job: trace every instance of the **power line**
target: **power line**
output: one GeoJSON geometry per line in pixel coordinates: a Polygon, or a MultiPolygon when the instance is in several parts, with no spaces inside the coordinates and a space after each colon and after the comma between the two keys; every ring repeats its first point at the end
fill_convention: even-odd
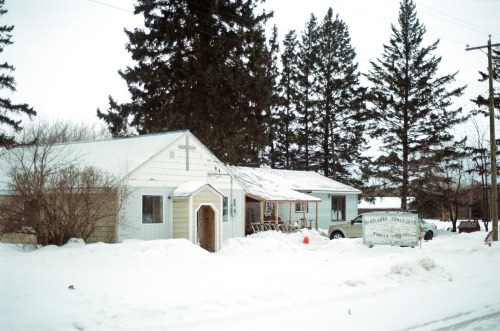
{"type": "MultiPolygon", "coordinates": [[[[459,18],[454,17],[443,12],[437,10],[425,5],[421,4],[419,4],[420,7],[424,7],[435,12],[440,14],[451,18],[458,21],[469,25],[478,29],[479,30],[477,31],[482,30],[481,32],[485,32],[490,33],[495,32],[477,25],[466,21],[459,18]]],[[[458,25],[459,24],[455,23],[448,21],[450,23],[458,25]]]]}
{"type": "MultiPolygon", "coordinates": [[[[463,23],[468,25],[471,27],[467,27],[461,24],[454,22],[448,20],[428,13],[424,11],[418,10],[418,12],[422,12],[430,16],[434,17],[438,19],[467,29],[474,29],[479,32],[484,33],[484,32],[491,33],[495,32],[490,30],[492,29],[488,29],[475,24],[456,17],[450,15],[440,11],[433,8],[420,3],[419,3],[415,5],[418,7],[423,7],[447,17],[463,23]]],[[[393,0],[386,0],[393,3],[398,3],[399,5],[399,1],[393,0]]]]}
{"type": "Polygon", "coordinates": [[[135,13],[133,11],[119,7],[108,4],[94,0],[86,0],[100,5],[101,5],[109,7],[115,9],[131,13],[135,13]]]}

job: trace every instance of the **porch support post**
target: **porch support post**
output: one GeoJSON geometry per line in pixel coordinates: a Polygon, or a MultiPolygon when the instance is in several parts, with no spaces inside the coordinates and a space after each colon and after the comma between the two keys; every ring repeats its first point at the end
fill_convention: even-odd
{"type": "Polygon", "coordinates": [[[318,202],[316,202],[316,216],[315,225],[317,231],[318,229],[318,202]]]}
{"type": "Polygon", "coordinates": [[[277,200],[275,203],[275,223],[278,224],[279,212],[279,203],[277,200]]]}
{"type": "Polygon", "coordinates": [[[304,224],[307,228],[306,209],[305,211],[306,203],[307,202],[302,202],[303,216],[304,224]]]}
{"type": "Polygon", "coordinates": [[[263,224],[264,222],[264,213],[265,201],[260,201],[260,222],[258,223],[263,224]]]}

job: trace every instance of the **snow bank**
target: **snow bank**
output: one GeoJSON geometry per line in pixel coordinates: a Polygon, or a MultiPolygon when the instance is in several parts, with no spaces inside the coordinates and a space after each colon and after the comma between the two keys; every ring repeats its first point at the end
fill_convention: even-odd
{"type": "Polygon", "coordinates": [[[50,246],[29,252],[16,245],[0,244],[0,328],[4,330],[227,330],[283,329],[290,330],[327,330],[336,329],[359,330],[424,330],[455,327],[459,330],[472,329],[485,330],[500,321],[500,299],[495,286],[500,268],[500,244],[494,243],[491,248],[483,244],[485,232],[458,235],[446,232],[417,248],[386,246],[365,247],[360,239],[329,240],[314,230],[304,230],[291,234],[269,231],[242,238],[226,240],[220,252],[210,253],[184,239],[147,241],[130,240],[120,244],[86,244],[79,240],[72,240],[62,247],[50,246]],[[305,236],[309,237],[309,244],[302,243],[305,236]]]}

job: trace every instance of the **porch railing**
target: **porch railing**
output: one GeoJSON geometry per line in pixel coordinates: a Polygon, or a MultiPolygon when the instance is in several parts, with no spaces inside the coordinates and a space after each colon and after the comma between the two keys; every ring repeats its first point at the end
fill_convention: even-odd
{"type": "Polygon", "coordinates": [[[291,232],[296,231],[300,229],[306,228],[311,229],[313,221],[310,219],[308,223],[307,220],[301,220],[299,224],[299,222],[284,221],[286,222],[271,222],[255,223],[251,223],[251,226],[254,233],[265,231],[274,231],[291,232]]]}

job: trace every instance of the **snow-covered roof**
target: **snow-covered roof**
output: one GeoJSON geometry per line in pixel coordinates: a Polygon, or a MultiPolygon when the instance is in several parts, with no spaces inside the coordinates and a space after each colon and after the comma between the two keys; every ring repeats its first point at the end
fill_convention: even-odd
{"type": "MultiPolygon", "coordinates": [[[[374,202],[370,202],[362,198],[359,204],[358,202],[358,209],[401,209],[401,197],[375,197],[374,202]]],[[[406,199],[408,204],[414,200],[413,196],[406,199]]]]}
{"type": "Polygon", "coordinates": [[[201,190],[205,187],[208,186],[212,189],[220,194],[220,195],[225,196],[224,194],[215,188],[211,185],[205,182],[187,182],[178,186],[170,196],[171,197],[188,197],[201,190]]]}
{"type": "MultiPolygon", "coordinates": [[[[181,131],[176,131],[128,137],[113,138],[93,141],[56,144],[50,147],[50,154],[63,156],[65,160],[77,159],[79,164],[83,166],[91,166],[98,167],[102,170],[121,178],[129,174],[145,162],[164,149],[188,132],[186,129],[181,131]]],[[[7,165],[8,152],[0,157],[0,191],[5,190],[6,186],[5,179],[7,179],[8,163],[7,165]]]]}
{"type": "Polygon", "coordinates": [[[231,166],[230,169],[238,179],[244,184],[247,189],[247,194],[266,200],[273,201],[321,201],[321,200],[303,192],[321,192],[352,193],[357,194],[361,193],[359,190],[328,178],[314,172],[304,171],[285,170],[262,168],[256,168],[231,166]]]}

